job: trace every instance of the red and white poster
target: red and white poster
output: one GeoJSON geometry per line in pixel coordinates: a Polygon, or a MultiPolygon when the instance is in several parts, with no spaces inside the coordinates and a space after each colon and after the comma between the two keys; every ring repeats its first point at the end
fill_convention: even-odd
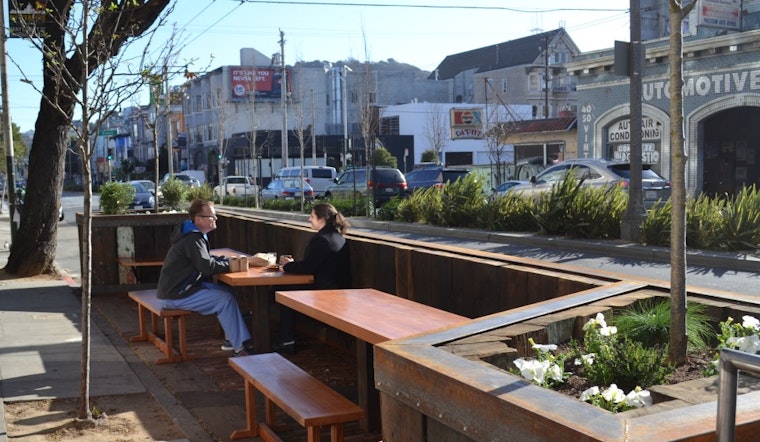
{"type": "Polygon", "coordinates": [[[484,137],[482,117],[484,111],[480,108],[452,108],[450,112],[451,128],[451,139],[479,139],[484,137]]]}

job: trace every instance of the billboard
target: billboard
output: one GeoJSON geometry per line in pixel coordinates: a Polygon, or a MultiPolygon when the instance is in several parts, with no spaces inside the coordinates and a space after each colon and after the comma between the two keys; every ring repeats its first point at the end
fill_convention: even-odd
{"type": "Polygon", "coordinates": [[[39,37],[38,28],[43,28],[46,24],[48,18],[46,10],[47,0],[8,0],[9,22],[9,37],[25,38],[34,37],[39,37]]]}
{"type": "MultiPolygon", "coordinates": [[[[281,100],[281,88],[282,70],[279,68],[265,68],[255,67],[238,66],[230,68],[231,101],[244,101],[249,100],[252,93],[255,93],[254,100],[273,101],[281,100]]],[[[288,94],[292,91],[292,69],[287,69],[288,94]]]]}
{"type": "Polygon", "coordinates": [[[740,30],[741,18],[741,0],[703,0],[697,5],[698,17],[698,24],[705,26],[734,30],[740,30]]]}
{"type": "Polygon", "coordinates": [[[452,108],[450,111],[450,119],[451,139],[481,139],[484,137],[483,118],[483,110],[480,108],[452,108]]]}

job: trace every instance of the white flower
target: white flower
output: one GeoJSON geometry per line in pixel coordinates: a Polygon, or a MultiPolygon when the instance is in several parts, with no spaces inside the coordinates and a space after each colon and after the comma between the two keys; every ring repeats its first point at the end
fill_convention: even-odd
{"type": "Polygon", "coordinates": [[[611,384],[609,388],[601,392],[602,397],[609,402],[619,403],[625,400],[626,396],[623,390],[619,389],[616,384],[611,384]]]}
{"type": "Polygon", "coordinates": [[[549,368],[548,373],[549,377],[555,381],[562,382],[563,382],[563,370],[558,364],[554,363],[549,368]]]}
{"type": "Polygon", "coordinates": [[[742,325],[743,327],[748,329],[752,329],[756,331],[760,331],[760,320],[754,317],[748,315],[744,315],[742,319],[743,319],[743,323],[742,325]]]}
{"type": "Polygon", "coordinates": [[[757,335],[750,335],[752,336],[740,337],[732,337],[727,339],[726,342],[728,345],[735,346],[738,350],[754,354],[760,351],[760,337],[757,335]]]}
{"type": "Polygon", "coordinates": [[[591,353],[587,354],[581,355],[581,358],[576,358],[574,361],[574,365],[593,365],[595,358],[595,353],[591,353]]]}
{"type": "Polygon", "coordinates": [[[617,333],[617,328],[614,326],[609,326],[609,327],[605,325],[605,326],[601,327],[599,331],[600,335],[605,336],[609,336],[613,335],[617,333]]]}
{"type": "Polygon", "coordinates": [[[651,406],[653,402],[649,391],[643,390],[639,387],[636,388],[626,395],[625,402],[629,405],[638,408],[645,406],[651,406]]]}
{"type": "Polygon", "coordinates": [[[587,330],[596,326],[597,324],[601,327],[606,327],[606,322],[603,314],[601,313],[597,313],[596,317],[594,318],[589,319],[585,325],[584,323],[583,330],[587,330]]]}
{"type": "Polygon", "coordinates": [[[600,394],[600,390],[598,386],[594,386],[587,389],[581,393],[580,400],[583,401],[587,401],[591,399],[593,397],[600,394]]]}
{"type": "Polygon", "coordinates": [[[521,375],[526,379],[539,385],[543,385],[546,378],[546,374],[550,364],[549,361],[528,360],[520,358],[514,361],[514,363],[520,371],[521,375]]]}
{"type": "Polygon", "coordinates": [[[547,352],[556,351],[558,347],[554,344],[533,344],[532,348],[535,350],[540,351],[547,352]]]}

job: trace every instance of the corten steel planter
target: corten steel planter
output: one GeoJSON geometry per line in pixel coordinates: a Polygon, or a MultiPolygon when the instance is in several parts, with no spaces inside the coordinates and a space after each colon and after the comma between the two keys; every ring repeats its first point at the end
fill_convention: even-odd
{"type": "MultiPolygon", "coordinates": [[[[375,384],[380,393],[384,441],[559,441],[715,441],[717,410],[717,376],[691,391],[681,389],[682,397],[668,397],[665,390],[658,393],[660,402],[650,407],[614,414],[560,393],[537,386],[498,367],[504,367],[528,347],[527,338],[533,336],[538,343],[581,336],[583,323],[600,312],[610,314],[613,308],[629,305],[636,300],[656,296],[668,297],[667,290],[640,282],[622,281],[617,283],[483,317],[457,327],[377,345],[374,352],[375,384]]],[[[691,301],[708,304],[710,317],[740,317],[744,314],[759,315],[758,301],[747,296],[700,292],[690,293],[691,301]]],[[[760,394],[755,383],[749,382],[752,388],[740,388],[736,417],[736,440],[756,440],[760,430],[760,394]]]]}

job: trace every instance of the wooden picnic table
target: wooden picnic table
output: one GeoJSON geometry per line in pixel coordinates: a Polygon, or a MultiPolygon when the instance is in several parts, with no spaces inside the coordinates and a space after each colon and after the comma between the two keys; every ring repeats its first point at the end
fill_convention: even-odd
{"type": "Polygon", "coordinates": [[[373,431],[380,429],[379,393],[374,387],[373,362],[373,344],[406,337],[456,325],[470,320],[469,318],[438,309],[430,306],[373,289],[345,289],[343,290],[313,290],[277,291],[275,297],[276,301],[297,311],[347,333],[357,338],[358,393],[359,405],[366,411],[367,416],[361,423],[363,429],[373,431]]]}
{"type": "MultiPolygon", "coordinates": [[[[263,267],[249,267],[246,271],[238,272],[222,273],[215,275],[217,281],[233,287],[250,287],[249,293],[252,307],[252,337],[254,349],[257,353],[267,352],[271,349],[270,310],[271,302],[268,290],[256,290],[256,287],[284,285],[305,285],[313,283],[313,275],[308,275],[288,273],[278,269],[274,270],[263,267]]],[[[220,256],[238,256],[247,254],[231,249],[213,249],[211,253],[220,256]]]]}

